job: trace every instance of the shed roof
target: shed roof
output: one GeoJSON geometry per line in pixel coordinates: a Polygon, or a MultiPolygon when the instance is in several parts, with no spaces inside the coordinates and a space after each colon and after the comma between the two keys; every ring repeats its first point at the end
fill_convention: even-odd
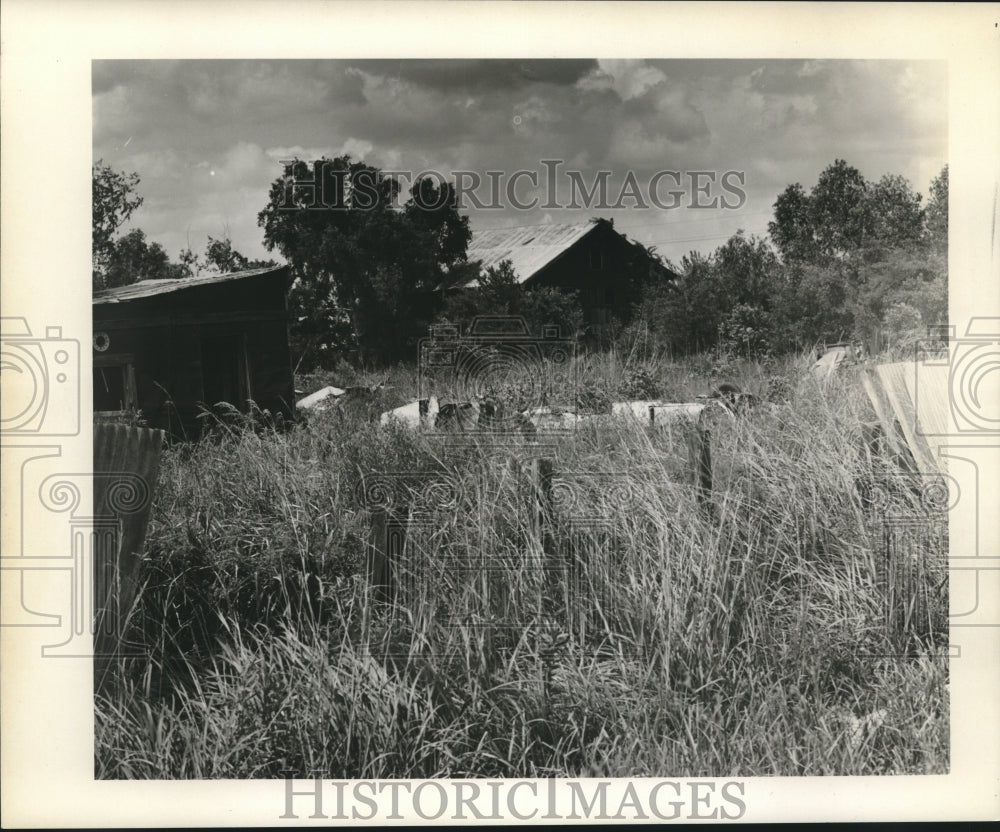
{"type": "Polygon", "coordinates": [[[284,273],[287,278],[288,266],[277,266],[229,273],[214,274],[178,279],[148,279],[124,286],[102,289],[93,293],[93,305],[118,303],[206,286],[231,282],[264,275],[284,273]]]}
{"type": "MultiPolygon", "coordinates": [[[[486,230],[474,233],[467,252],[468,262],[479,260],[483,270],[496,266],[505,259],[511,261],[519,283],[524,283],[600,226],[600,223],[588,222],[568,225],[544,225],[486,230]]],[[[466,286],[477,286],[479,281],[474,279],[466,286]]]]}

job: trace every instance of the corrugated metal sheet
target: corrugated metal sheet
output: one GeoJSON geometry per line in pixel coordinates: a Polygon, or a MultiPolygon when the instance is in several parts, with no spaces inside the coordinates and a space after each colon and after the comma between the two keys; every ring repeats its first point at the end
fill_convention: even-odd
{"type": "Polygon", "coordinates": [[[865,388],[885,431],[891,436],[896,433],[896,423],[921,473],[928,474],[946,473],[946,458],[940,454],[940,448],[950,432],[949,367],[945,364],[922,364],[918,367],[913,361],[878,365],[869,371],[865,379],[865,388]]]}
{"type": "Polygon", "coordinates": [[[104,289],[93,293],[93,305],[125,302],[130,300],[149,297],[184,290],[196,287],[230,282],[272,273],[287,272],[287,266],[272,267],[220,274],[205,275],[174,280],[170,279],[144,280],[125,286],[104,289]]]}
{"type": "Polygon", "coordinates": [[[95,519],[115,520],[118,524],[117,548],[102,547],[95,552],[94,574],[96,595],[95,605],[98,621],[97,655],[114,654],[121,646],[119,641],[142,579],[141,557],[158,474],[161,451],[165,436],[164,431],[106,422],[95,422],[93,428],[93,512],[95,519]]]}
{"type": "MultiPolygon", "coordinates": [[[[496,266],[505,259],[510,260],[517,275],[519,283],[523,283],[563,254],[599,226],[595,223],[588,222],[574,225],[543,225],[513,228],[487,230],[474,233],[467,252],[468,261],[481,261],[483,270],[496,266]]],[[[477,279],[465,284],[471,288],[478,285],[477,279]]]]}

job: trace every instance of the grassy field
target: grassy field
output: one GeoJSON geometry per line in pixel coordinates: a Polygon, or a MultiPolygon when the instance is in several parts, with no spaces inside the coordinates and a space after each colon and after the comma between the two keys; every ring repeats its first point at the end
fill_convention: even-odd
{"type": "MultiPolygon", "coordinates": [[[[949,770],[947,620],[941,543],[906,557],[891,574],[907,574],[908,624],[887,622],[883,516],[919,511],[919,493],[891,476],[871,507],[871,474],[892,462],[866,457],[860,424],[871,417],[856,377],[847,371],[823,387],[807,375],[807,358],[767,365],[594,356],[576,359],[578,405],[598,414],[620,397],[689,400],[725,379],[761,396],[761,404],[744,417],[713,416],[714,491],[708,507],[695,500],[682,436],[608,418],[581,428],[552,452],[556,473],[588,472],[572,506],[560,504],[549,533],[563,552],[573,517],[601,521],[600,545],[571,549],[586,553],[586,574],[570,601],[560,603],[533,520],[529,451],[514,444],[500,450],[471,446],[445,454],[439,440],[402,427],[381,427],[370,415],[409,398],[417,389],[414,368],[397,368],[385,393],[355,411],[319,414],[305,423],[277,432],[260,423],[222,426],[197,443],[176,445],[165,453],[145,553],[147,579],[133,613],[131,639],[144,643],[147,657],[120,662],[96,697],[96,776],[100,778],[252,778],[321,772],[331,778],[554,776],[714,776],[939,773],[949,770]],[[401,560],[415,576],[396,607],[375,603],[366,577],[366,547],[372,520],[364,489],[375,472],[418,472],[418,484],[448,480],[452,490],[411,501],[424,512],[401,560]],[[501,628],[478,609],[517,625],[501,628]]],[[[313,376],[297,381],[303,391],[366,380],[313,376]]]]}

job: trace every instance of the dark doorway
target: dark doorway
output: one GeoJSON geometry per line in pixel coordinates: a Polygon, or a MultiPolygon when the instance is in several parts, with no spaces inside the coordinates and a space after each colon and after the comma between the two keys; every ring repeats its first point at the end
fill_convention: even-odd
{"type": "Polygon", "coordinates": [[[121,412],[136,408],[135,374],[132,356],[120,356],[114,361],[126,363],[114,363],[101,356],[94,358],[93,377],[93,407],[96,412],[121,412]]]}
{"type": "Polygon", "coordinates": [[[204,403],[210,407],[224,401],[240,410],[245,410],[250,394],[243,336],[237,335],[205,337],[202,342],[202,372],[204,403]]]}
{"type": "Polygon", "coordinates": [[[93,393],[94,411],[122,411],[126,410],[124,374],[122,366],[108,366],[106,367],[94,367],[93,374],[93,393]]]}

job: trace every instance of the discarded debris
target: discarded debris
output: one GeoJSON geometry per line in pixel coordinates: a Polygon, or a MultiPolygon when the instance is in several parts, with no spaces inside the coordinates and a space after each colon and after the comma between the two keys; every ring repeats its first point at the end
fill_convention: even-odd
{"type": "Polygon", "coordinates": [[[618,402],[612,404],[612,415],[620,417],[629,416],[651,425],[659,423],[670,423],[680,421],[699,421],[706,407],[704,403],[682,403],[666,402],[658,400],[642,400],[638,401],[618,402]]]}
{"type": "Polygon", "coordinates": [[[483,410],[483,405],[474,401],[465,401],[461,402],[449,402],[441,404],[433,424],[437,430],[450,429],[463,431],[472,430],[478,427],[483,410]]]}
{"type": "Polygon", "coordinates": [[[575,428],[583,418],[573,410],[546,406],[528,409],[521,415],[537,430],[567,430],[575,428]]]}
{"type": "Polygon", "coordinates": [[[810,372],[813,376],[822,381],[827,379],[844,366],[848,366],[857,363],[858,355],[853,344],[842,342],[830,346],[812,366],[810,372]]]}
{"type": "Polygon", "coordinates": [[[298,401],[296,407],[301,410],[322,410],[331,405],[331,402],[344,395],[347,391],[344,389],[332,386],[327,386],[298,401]]]}
{"type": "Polygon", "coordinates": [[[382,413],[380,419],[380,424],[387,425],[396,422],[415,429],[422,427],[433,427],[439,412],[439,404],[436,396],[413,401],[389,411],[382,413]]]}
{"type": "Polygon", "coordinates": [[[695,397],[701,402],[718,405],[731,414],[736,415],[745,413],[759,401],[754,394],[743,391],[738,385],[724,381],[716,387],[710,394],[695,397]]]}

